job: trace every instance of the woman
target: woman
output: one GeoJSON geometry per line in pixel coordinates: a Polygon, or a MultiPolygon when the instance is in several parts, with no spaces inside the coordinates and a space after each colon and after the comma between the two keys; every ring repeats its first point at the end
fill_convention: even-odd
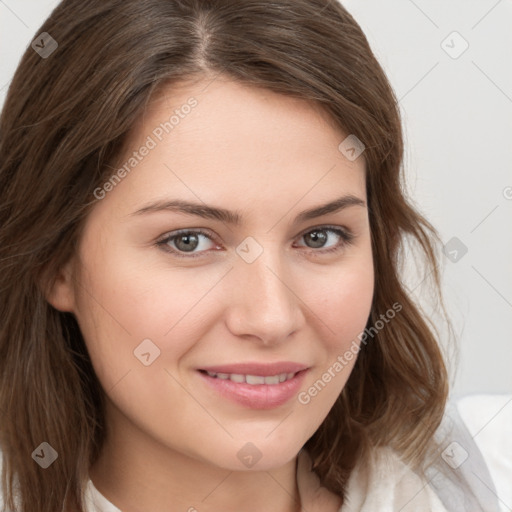
{"type": "Polygon", "coordinates": [[[443,418],[448,393],[447,374],[436,335],[400,281],[400,256],[404,240],[416,241],[439,292],[435,229],[408,203],[401,186],[402,136],[397,101],[359,26],[339,3],[320,0],[241,1],[167,0],[81,2],[64,0],[46,21],[20,63],[10,87],[0,121],[0,237],[2,330],[0,335],[3,489],[5,505],[20,511],[261,510],[289,511],[456,510],[434,476],[443,474],[461,490],[467,484],[441,456],[448,443],[434,435],[443,418]]]}

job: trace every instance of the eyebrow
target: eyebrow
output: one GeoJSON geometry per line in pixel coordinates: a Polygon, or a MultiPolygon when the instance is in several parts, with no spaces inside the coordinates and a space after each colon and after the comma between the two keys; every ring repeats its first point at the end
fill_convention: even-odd
{"type": "MultiPolygon", "coordinates": [[[[240,212],[207,205],[203,203],[198,203],[174,199],[162,200],[153,202],[130,214],[130,216],[142,215],[162,211],[168,211],[188,214],[197,216],[208,219],[212,219],[237,226],[241,225],[243,218],[240,212]]],[[[322,205],[316,206],[306,210],[298,214],[294,222],[298,223],[313,219],[327,214],[337,212],[352,206],[357,206],[366,207],[365,201],[353,195],[349,194],[340,197],[322,205]]]]}

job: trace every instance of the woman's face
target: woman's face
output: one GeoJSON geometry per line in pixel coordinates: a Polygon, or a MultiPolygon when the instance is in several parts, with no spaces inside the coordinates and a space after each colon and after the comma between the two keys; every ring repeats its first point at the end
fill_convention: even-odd
{"type": "Polygon", "coordinates": [[[337,148],[348,135],[336,130],[316,108],[307,102],[219,78],[208,85],[207,81],[168,89],[154,100],[132,133],[121,164],[94,194],[99,198],[88,218],[78,251],[78,258],[58,284],[50,301],[61,310],[73,311],[81,329],[95,370],[108,398],[107,417],[112,431],[131,440],[130,454],[156,444],[163,454],[184,456],[230,470],[273,468],[290,461],[322,423],[348,379],[356,359],[343,356],[359,344],[357,335],[364,330],[370,311],[374,281],[369,223],[366,201],[364,155],[352,161],[337,148]],[[335,208],[321,208],[350,195],[335,208]],[[127,162],[125,173],[117,170],[127,162]]]}

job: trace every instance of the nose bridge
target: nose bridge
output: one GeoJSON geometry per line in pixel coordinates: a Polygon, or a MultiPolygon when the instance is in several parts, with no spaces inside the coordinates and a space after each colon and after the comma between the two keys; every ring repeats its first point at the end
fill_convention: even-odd
{"type": "Polygon", "coordinates": [[[231,309],[232,330],[237,334],[251,334],[259,337],[264,340],[284,338],[299,327],[301,316],[300,302],[293,292],[292,274],[287,266],[286,256],[277,246],[269,241],[264,248],[261,243],[259,253],[253,252],[258,249],[253,241],[248,240],[248,246],[240,245],[238,249],[239,257],[235,262],[235,268],[232,274],[234,291],[231,309]],[[252,259],[245,257],[252,252],[252,259]],[[245,253],[239,250],[248,249],[245,253]]]}

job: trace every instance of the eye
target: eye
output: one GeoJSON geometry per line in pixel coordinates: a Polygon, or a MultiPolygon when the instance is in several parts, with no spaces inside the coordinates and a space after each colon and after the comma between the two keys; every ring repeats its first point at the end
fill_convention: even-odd
{"type": "Polygon", "coordinates": [[[315,250],[313,252],[325,253],[338,251],[351,244],[355,236],[353,233],[345,229],[329,226],[319,226],[321,227],[316,227],[304,233],[301,237],[303,239],[309,244],[308,247],[315,250]]]}
{"type": "Polygon", "coordinates": [[[207,250],[204,243],[201,242],[201,239],[206,239],[213,243],[212,237],[207,232],[200,230],[182,230],[166,236],[162,240],[157,241],[157,245],[161,247],[165,250],[174,254],[179,257],[197,257],[207,250]],[[198,248],[202,250],[193,252],[198,248]]]}

